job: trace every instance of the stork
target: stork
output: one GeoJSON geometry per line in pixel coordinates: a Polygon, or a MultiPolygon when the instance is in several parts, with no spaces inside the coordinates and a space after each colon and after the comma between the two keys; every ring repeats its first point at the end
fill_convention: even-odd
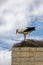
{"type": "Polygon", "coordinates": [[[24,39],[26,42],[26,35],[31,32],[35,30],[35,27],[26,27],[24,28],[20,28],[16,29],[16,34],[19,33],[20,34],[24,34],[24,39]]]}

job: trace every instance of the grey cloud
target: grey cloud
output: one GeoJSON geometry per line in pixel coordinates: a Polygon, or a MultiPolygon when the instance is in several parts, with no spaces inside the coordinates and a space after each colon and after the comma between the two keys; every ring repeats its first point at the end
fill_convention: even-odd
{"type": "Polygon", "coordinates": [[[3,18],[0,18],[0,26],[5,25],[5,20],[4,22],[3,18]]]}
{"type": "MultiPolygon", "coordinates": [[[[35,15],[35,13],[37,13],[39,9],[43,10],[39,7],[42,5],[43,5],[43,0],[34,0],[32,4],[30,6],[30,10],[29,8],[31,15],[35,15]],[[33,13],[32,14],[32,12],[33,12],[33,13]]],[[[39,12],[41,13],[40,10],[39,12]]],[[[39,15],[40,15],[40,14],[39,13],[39,15]]]]}
{"type": "Polygon", "coordinates": [[[8,0],[0,0],[0,4],[2,4],[6,2],[8,0]]]}

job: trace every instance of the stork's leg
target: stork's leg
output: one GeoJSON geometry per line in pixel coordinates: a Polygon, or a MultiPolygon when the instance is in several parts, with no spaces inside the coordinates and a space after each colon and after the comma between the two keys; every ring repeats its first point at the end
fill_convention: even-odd
{"type": "Polygon", "coordinates": [[[24,34],[24,39],[26,42],[26,34],[24,34]]]}

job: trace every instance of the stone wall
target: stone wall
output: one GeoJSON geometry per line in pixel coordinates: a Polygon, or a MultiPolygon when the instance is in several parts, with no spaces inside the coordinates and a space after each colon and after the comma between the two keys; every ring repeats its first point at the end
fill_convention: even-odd
{"type": "Polygon", "coordinates": [[[29,47],[14,47],[16,48],[12,48],[12,65],[43,65],[43,48],[41,47],[33,47],[35,48],[29,47]]]}

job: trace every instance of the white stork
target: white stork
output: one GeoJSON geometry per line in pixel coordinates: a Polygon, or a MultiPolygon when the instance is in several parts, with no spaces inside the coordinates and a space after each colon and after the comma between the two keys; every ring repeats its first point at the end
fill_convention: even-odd
{"type": "Polygon", "coordinates": [[[24,40],[26,40],[26,34],[27,34],[35,30],[35,27],[27,27],[25,28],[20,28],[16,29],[16,34],[19,33],[20,34],[24,34],[24,40]]]}

